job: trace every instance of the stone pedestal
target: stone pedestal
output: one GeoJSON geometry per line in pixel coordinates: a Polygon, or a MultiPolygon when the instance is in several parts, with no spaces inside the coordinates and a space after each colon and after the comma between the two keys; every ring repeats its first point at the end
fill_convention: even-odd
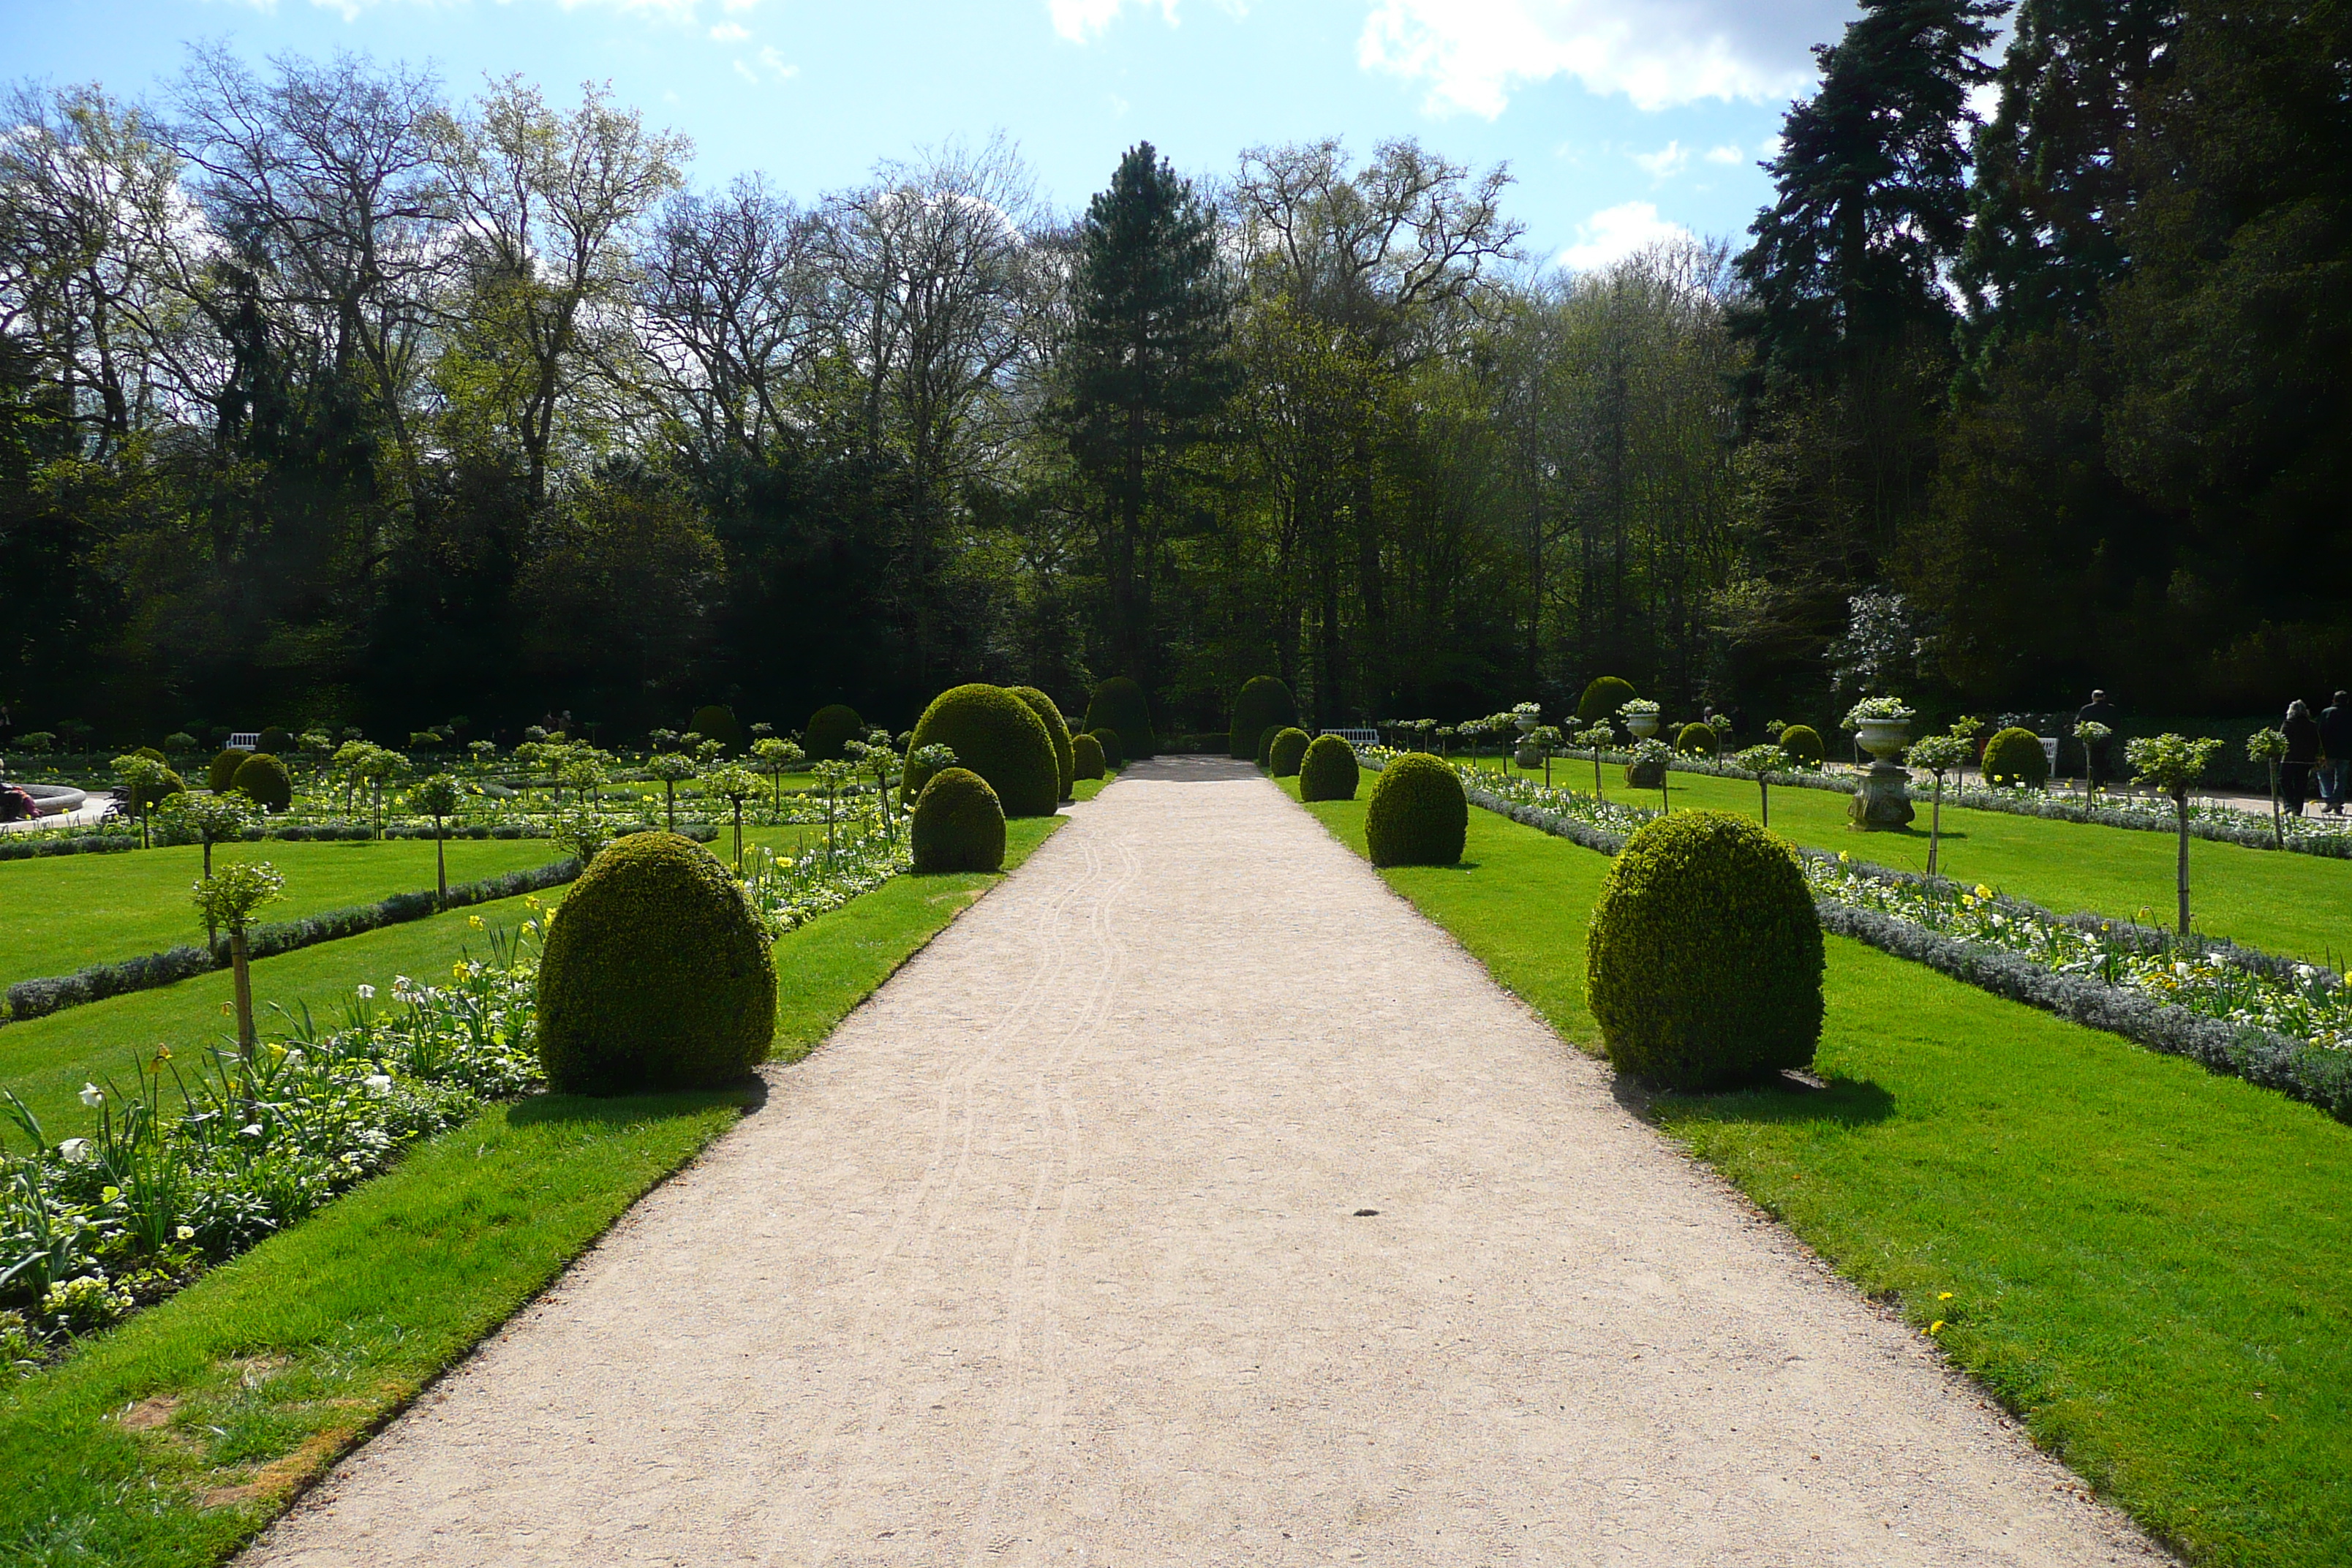
{"type": "Polygon", "coordinates": [[[1538,748],[1522,742],[1514,752],[1514,763],[1521,769],[1539,768],[1543,763],[1543,754],[1538,748]]]}
{"type": "Polygon", "coordinates": [[[1848,813],[1851,821],[1866,830],[1898,829],[1908,826],[1916,816],[1908,794],[1908,770],[1887,760],[1874,762],[1864,776],[1862,787],[1850,800],[1848,813]]]}
{"type": "Polygon", "coordinates": [[[1664,757],[1628,763],[1624,770],[1626,782],[1629,787],[1646,790],[1657,789],[1662,785],[1668,771],[1666,761],[1664,757]]]}

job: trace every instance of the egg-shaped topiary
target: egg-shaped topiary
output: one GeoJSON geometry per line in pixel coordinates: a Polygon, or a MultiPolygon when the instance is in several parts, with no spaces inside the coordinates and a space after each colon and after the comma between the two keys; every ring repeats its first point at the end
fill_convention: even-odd
{"type": "Polygon", "coordinates": [[[214,794],[226,793],[232,786],[236,771],[252,753],[242,750],[223,749],[211,760],[206,768],[206,783],[214,794]]]}
{"type": "Polygon", "coordinates": [[[1296,776],[1303,758],[1310,743],[1310,737],[1302,730],[1296,727],[1286,727],[1276,731],[1268,745],[1269,773],[1277,778],[1296,776]]]}
{"type": "Polygon", "coordinates": [[[739,752],[741,747],[741,731],[731,708],[722,705],[709,704],[698,708],[693,713],[689,729],[705,739],[719,742],[730,755],[739,752]]]}
{"type": "Polygon", "coordinates": [[[867,728],[856,710],[842,704],[830,704],[815,710],[803,733],[802,746],[810,762],[843,760],[845,744],[850,740],[862,738],[867,728]]]}
{"type": "Polygon", "coordinates": [[[546,931],[538,980],[538,1047],[551,1090],[600,1095],[716,1087],[736,1081],[768,1056],[775,1024],[777,985],[769,937],[741,885],[709,850],[679,835],[647,830],[621,837],[598,852],[568,893],[546,931]]]}
{"type": "Polygon", "coordinates": [[[1453,865],[1460,860],[1466,839],[1467,805],[1459,776],[1448,763],[1424,753],[1410,753],[1390,761],[1373,779],[1364,823],[1367,841],[1373,866],[1453,865]]]}
{"type": "Polygon", "coordinates": [[[923,786],[915,804],[910,835],[916,873],[955,872],[993,872],[1002,868],[1006,841],[1005,817],[997,794],[979,773],[956,765],[940,771],[923,786]]]}
{"type": "Polygon", "coordinates": [[[257,734],[257,752],[278,755],[293,751],[296,747],[296,741],[289,731],[278,725],[265,726],[257,734]]]}
{"type": "Polygon", "coordinates": [[[1635,833],[1612,865],[1588,929],[1586,997],[1610,1060],[1621,1070],[1659,1088],[1683,1092],[1707,1092],[1763,1081],[1811,1062],[1823,1021],[1823,942],[1811,894],[1794,856],[1784,843],[1755,823],[1722,813],[1693,810],[1654,819],[1635,833]]]}
{"type": "Polygon", "coordinates": [[[131,754],[145,758],[153,762],[168,763],[168,759],[164,752],[152,746],[142,745],[134,749],[131,754]]]}
{"type": "Polygon", "coordinates": [[[1277,678],[1262,675],[1250,678],[1240,689],[1233,702],[1228,739],[1230,755],[1236,760],[1253,760],[1258,753],[1264,731],[1296,725],[1298,720],[1295,700],[1288,687],[1277,678]]]}
{"type": "Polygon", "coordinates": [[[1052,698],[1041,689],[1032,687],[1015,687],[1009,689],[1035,713],[1046,729],[1055,756],[1059,783],[1059,799],[1070,799],[1076,774],[1072,739],[1065,718],[1052,698]]]}
{"type": "Polygon", "coordinates": [[[184,793],[187,786],[180,774],[167,768],[160,777],[143,787],[134,786],[131,791],[131,804],[139,810],[152,810],[171,795],[184,793]]]}
{"type": "Polygon", "coordinates": [[[1822,737],[1811,727],[1801,724],[1788,726],[1780,733],[1779,745],[1793,764],[1804,768],[1819,768],[1826,757],[1822,737]]]}
{"type": "Polygon", "coordinates": [[[1107,769],[1125,766],[1126,755],[1116,730],[1098,729],[1088,731],[1103,753],[1107,769]]]}
{"type": "MultiPolygon", "coordinates": [[[[1061,797],[1059,766],[1045,724],[1025,702],[1004,688],[971,682],[940,694],[926,710],[914,731],[909,754],[933,743],[951,747],[957,763],[988,781],[1007,816],[1052,816],[1061,797]]],[[[909,765],[906,789],[919,798],[929,779],[926,769],[909,765]]]]}
{"type": "Polygon", "coordinates": [[[230,787],[246,795],[269,813],[283,812],[290,806],[292,796],[291,780],[288,771],[276,756],[265,752],[257,752],[246,757],[233,774],[230,787]]]}
{"type": "Polygon", "coordinates": [[[1099,780],[1105,777],[1108,769],[1102,743],[1092,734],[1081,732],[1072,737],[1073,768],[1074,778],[1079,780],[1099,780]]]}
{"type": "Polygon", "coordinates": [[[2041,787],[2047,783],[2050,761],[2040,738],[2031,730],[2014,726],[2000,731],[1986,742],[1981,761],[1981,770],[1986,782],[1996,785],[2041,787]]]}
{"type": "Polygon", "coordinates": [[[1113,730],[1119,735],[1121,757],[1133,761],[1147,760],[1157,752],[1156,737],[1152,729],[1147,695],[1139,682],[1125,677],[1115,677],[1099,683],[1092,695],[1084,724],[1088,731],[1113,730]]]}
{"type": "Polygon", "coordinates": [[[1675,744],[1678,752],[1689,755],[1712,755],[1717,748],[1717,739],[1713,727],[1703,721],[1696,721],[1684,725],[1677,733],[1675,744]]]}
{"type": "Polygon", "coordinates": [[[1616,720],[1622,703],[1633,700],[1638,694],[1631,683],[1615,676],[1603,676],[1595,679],[1588,685],[1579,701],[1577,715],[1580,721],[1588,726],[1604,720],[1616,720]]]}
{"type": "Polygon", "coordinates": [[[1352,746],[1341,736],[1328,734],[1317,737],[1307,748],[1298,769],[1299,798],[1303,801],[1345,801],[1354,799],[1360,779],[1360,764],[1352,746]]]}
{"type": "Polygon", "coordinates": [[[1275,739],[1280,732],[1279,729],[1268,728],[1260,733],[1255,764],[1262,771],[1271,771],[1271,751],[1275,739]]]}

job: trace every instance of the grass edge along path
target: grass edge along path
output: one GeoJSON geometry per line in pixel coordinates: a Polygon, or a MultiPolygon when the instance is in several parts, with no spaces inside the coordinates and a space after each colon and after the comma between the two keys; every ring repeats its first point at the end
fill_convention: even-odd
{"type": "MultiPolygon", "coordinates": [[[[0,1563],[36,1568],[100,1563],[137,1568],[218,1563],[232,1554],[349,1449],[395,1417],[435,1379],[544,1289],[643,1194],[686,1165],[756,1100],[756,1090],[602,1100],[548,1095],[498,1107],[419,1147],[391,1170],[114,1331],[90,1339],[58,1365],[0,1390],[0,1563]]],[[[779,942],[778,1060],[795,1061],[1002,875],[900,876],[779,942]]],[[[1061,824],[1055,817],[1009,823],[1005,870],[1012,870],[1061,824]]]]}
{"type": "MultiPolygon", "coordinates": [[[[2336,1261],[2352,1251],[2352,1129],[2277,1094],[2000,998],[1843,938],[1829,937],[1828,1016],[1816,1068],[1828,1089],[1631,1099],[1643,1116],[1762,1206],[1865,1292],[1888,1303],[2023,1422],[2034,1438],[2156,1536],[2198,1563],[2315,1568],[2352,1560],[2352,1288],[2336,1261]]],[[[1461,868],[1396,868],[1380,874],[1571,1044],[1591,1053],[1598,1037],[1583,1002],[1584,928],[1609,860],[1479,809],[1461,868]]],[[[1305,807],[1361,855],[1361,800],[1305,807]]]]}

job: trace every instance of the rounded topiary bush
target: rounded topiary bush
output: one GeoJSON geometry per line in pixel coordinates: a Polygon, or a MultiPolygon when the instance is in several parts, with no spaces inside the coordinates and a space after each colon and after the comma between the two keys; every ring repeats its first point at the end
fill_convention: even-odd
{"type": "Polygon", "coordinates": [[[803,733],[802,745],[807,759],[813,762],[842,760],[845,742],[863,736],[866,727],[856,710],[842,704],[829,704],[814,711],[803,733]]]}
{"type": "Polygon", "coordinates": [[[172,795],[184,793],[187,786],[179,773],[166,769],[161,778],[143,787],[134,787],[131,792],[134,808],[151,811],[172,795]]]}
{"type": "Polygon", "coordinates": [[[282,727],[272,725],[264,727],[258,733],[257,750],[261,752],[278,755],[295,750],[295,738],[282,727]]]}
{"type": "Polygon", "coordinates": [[[1717,738],[1711,726],[1703,721],[1696,721],[1684,725],[1677,733],[1675,744],[1677,752],[1690,755],[1712,755],[1716,749],[1717,738]]]}
{"type": "Polygon", "coordinates": [[[1390,761],[1373,779],[1365,820],[1366,837],[1373,866],[1453,865],[1460,860],[1466,839],[1467,804],[1459,777],[1446,763],[1423,753],[1410,753],[1390,761]]]}
{"type": "Polygon", "coordinates": [[[1801,767],[1819,768],[1825,759],[1825,749],[1821,737],[1811,727],[1804,725],[1790,725],[1782,731],[1779,739],[1780,748],[1792,763],[1801,767]]]}
{"type": "Polygon", "coordinates": [[[1682,1092],[1707,1092],[1760,1081],[1811,1063],[1823,1021],[1823,943],[1812,898],[1794,856],[1782,842],[1756,824],[1724,814],[1695,810],[1655,819],[1636,831],[1612,864],[1589,926],[1586,989],[1608,1056],[1616,1068],[1657,1087],[1682,1092]]]}
{"type": "Polygon", "coordinates": [[[1074,778],[1080,780],[1100,780],[1106,775],[1107,764],[1102,745],[1093,734],[1080,733],[1072,737],[1073,768],[1074,778]]]}
{"type": "Polygon", "coordinates": [[[692,716],[689,730],[704,738],[719,742],[730,754],[740,751],[741,731],[730,707],[710,704],[696,709],[692,716]]]}
{"type": "Polygon", "coordinates": [[[265,752],[257,752],[244,758],[232,777],[231,787],[272,813],[283,812],[290,806],[292,796],[291,780],[288,771],[276,756],[265,752]]]}
{"type": "Polygon", "coordinates": [[[1268,743],[1269,773],[1276,778],[1296,776],[1311,740],[1304,731],[1296,727],[1286,727],[1275,732],[1268,743]]]}
{"type": "Polygon", "coordinates": [[[1107,769],[1125,766],[1126,755],[1116,730],[1100,729],[1087,731],[1103,755],[1107,769]]]}
{"type": "Polygon", "coordinates": [[[1275,740],[1281,731],[1270,728],[1262,731],[1259,738],[1255,758],[1255,764],[1261,771],[1271,771],[1271,750],[1275,740]]]}
{"type": "Polygon", "coordinates": [[[538,1047],[551,1090],[602,1095],[714,1087],[737,1080],[768,1055],[775,1024],[776,980],[769,938],[740,882],[706,848],[677,834],[649,831],[627,834],[598,852],[572,887],[546,931],[538,980],[538,1047]]]}
{"type": "Polygon", "coordinates": [[[211,791],[215,794],[225,793],[231,788],[237,770],[251,753],[238,750],[223,749],[207,763],[206,781],[211,791]]]}
{"type": "Polygon", "coordinates": [[[1234,700],[1229,731],[1229,754],[1236,760],[1253,760],[1258,753],[1265,731],[1295,725],[1298,721],[1296,702],[1290,689],[1277,678],[1262,675],[1252,677],[1243,684],[1234,700]]]}
{"type": "Polygon", "coordinates": [[[1631,683],[1615,676],[1603,676],[1595,679],[1588,685],[1579,701],[1577,715],[1581,723],[1590,725],[1603,720],[1615,720],[1622,704],[1634,699],[1638,694],[1631,683]]]}
{"type": "Polygon", "coordinates": [[[924,785],[915,804],[910,833],[914,870],[919,873],[977,871],[992,872],[1002,868],[1006,841],[1005,816],[997,795],[983,777],[971,770],[957,765],[940,771],[924,785]]]}
{"type": "Polygon", "coordinates": [[[1100,683],[1095,689],[1087,712],[1085,727],[1089,731],[1114,730],[1119,737],[1122,757],[1136,761],[1147,760],[1156,752],[1156,738],[1152,730],[1147,696],[1139,682],[1125,677],[1114,677],[1100,683]]]}
{"type": "Polygon", "coordinates": [[[1072,738],[1064,716],[1052,698],[1041,689],[1032,687],[1015,687],[1009,689],[1035,713],[1046,729],[1056,760],[1060,799],[1070,799],[1076,775],[1072,738]]]}
{"type": "Polygon", "coordinates": [[[1302,801],[1353,800],[1360,780],[1360,765],[1351,744],[1340,736],[1328,734],[1316,738],[1307,748],[1298,768],[1299,797],[1302,801]]]}
{"type": "Polygon", "coordinates": [[[1987,742],[1981,759],[1981,771],[1987,782],[1995,785],[2040,787],[2047,783],[2050,761],[2039,737],[2031,730],[2014,726],[2000,731],[1987,742]]]}
{"type": "MultiPolygon", "coordinates": [[[[1004,815],[1011,816],[1051,816],[1061,798],[1061,773],[1045,722],[1013,691],[985,683],[970,683],[941,693],[926,710],[914,731],[910,752],[937,742],[952,748],[957,764],[982,776],[994,791],[1004,815]]],[[[906,788],[919,798],[929,776],[921,768],[909,767],[906,788]]]]}

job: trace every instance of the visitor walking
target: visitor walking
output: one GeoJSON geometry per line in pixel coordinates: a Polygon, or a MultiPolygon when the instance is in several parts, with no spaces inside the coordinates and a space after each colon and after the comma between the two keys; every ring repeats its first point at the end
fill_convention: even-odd
{"type": "Polygon", "coordinates": [[[2096,723],[2106,728],[2111,735],[2095,742],[2085,742],[2086,788],[2095,790],[2112,781],[2109,759],[2114,742],[2112,733],[2117,726],[2119,712],[2103,689],[2093,689],[2089,702],[2078,710],[2077,724],[2096,723]]]}
{"type": "Polygon", "coordinates": [[[2347,784],[2352,784],[2352,694],[2340,690],[2334,693],[2332,704],[2318,716],[2322,759],[2318,770],[2318,784],[2325,812],[2341,816],[2347,795],[2347,784]]]}
{"type": "Polygon", "coordinates": [[[2286,756],[2281,767],[2281,784],[2284,804],[2292,814],[2301,817],[2308,795],[2311,772],[2320,754],[2321,728],[2304,700],[2297,699],[2289,703],[2281,727],[2287,743],[2286,756]]]}

